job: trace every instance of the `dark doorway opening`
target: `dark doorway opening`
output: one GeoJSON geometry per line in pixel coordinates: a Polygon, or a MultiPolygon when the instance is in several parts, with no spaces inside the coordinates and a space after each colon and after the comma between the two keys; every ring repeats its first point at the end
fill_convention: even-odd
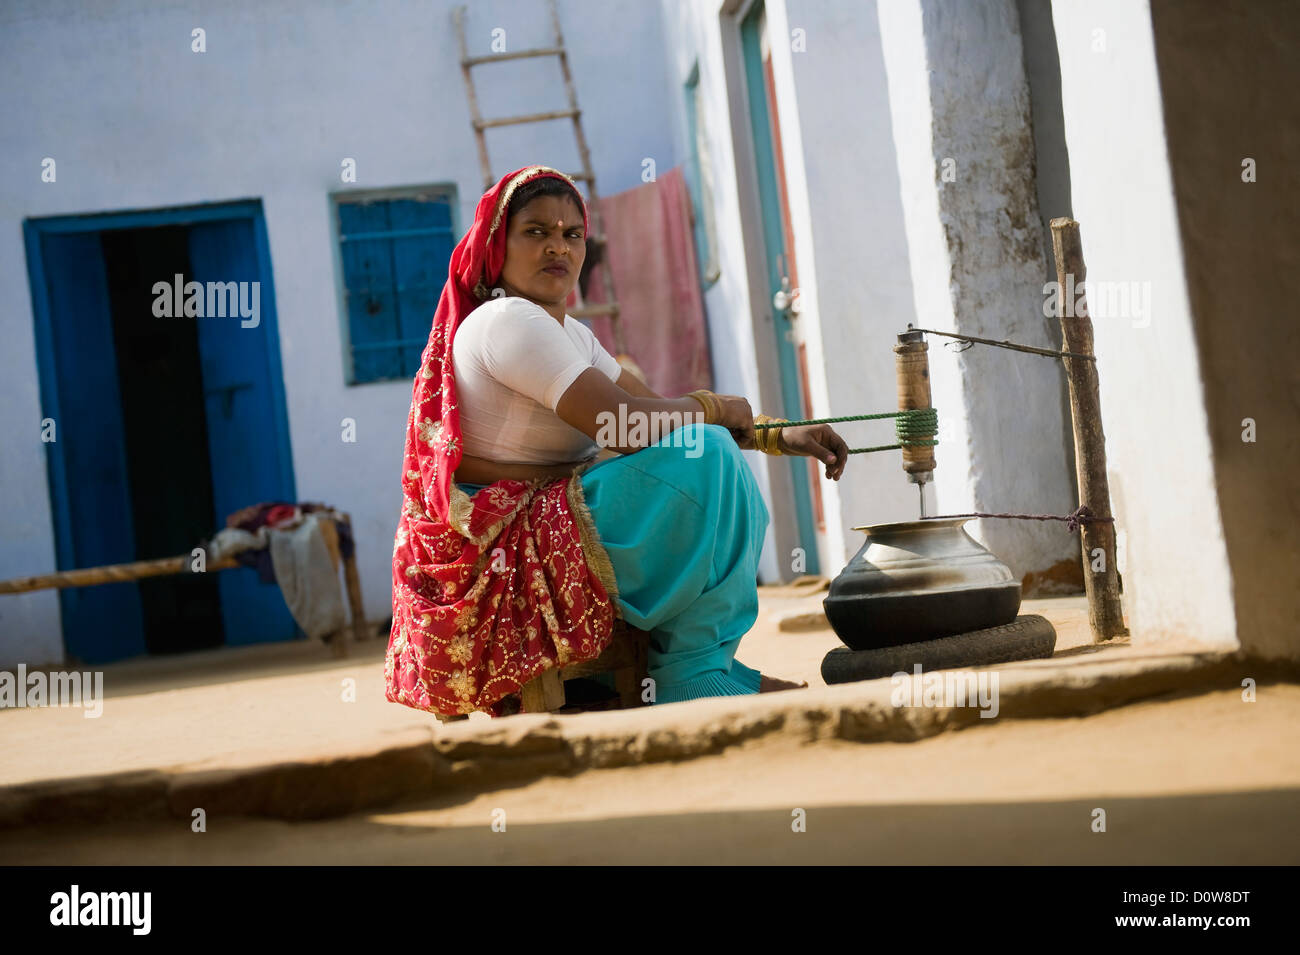
{"type": "MultiPolygon", "coordinates": [[[[213,531],[214,502],[197,323],[192,319],[154,316],[154,283],[191,273],[186,226],[107,230],[101,233],[120,393],[123,437],[137,561],[187,554],[213,531]]],[[[177,653],[220,646],[225,642],[217,575],[195,574],[148,578],[138,581],[146,644],[149,654],[177,653]]]]}

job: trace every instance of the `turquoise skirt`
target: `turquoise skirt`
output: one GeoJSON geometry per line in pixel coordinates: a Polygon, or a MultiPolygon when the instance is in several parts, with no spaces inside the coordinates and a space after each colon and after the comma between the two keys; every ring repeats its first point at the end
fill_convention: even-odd
{"type": "MultiPolygon", "coordinates": [[[[629,625],[650,632],[649,675],[654,682],[654,703],[676,702],[705,697],[741,695],[759,692],[760,673],[734,659],[739,642],[758,619],[757,566],[769,516],[754,478],[731,434],[721,426],[692,424],[671,432],[653,446],[594,464],[580,476],[587,505],[612,565],[618,588],[617,604],[629,625]]],[[[484,486],[461,484],[461,489],[471,496],[484,486]]]]}

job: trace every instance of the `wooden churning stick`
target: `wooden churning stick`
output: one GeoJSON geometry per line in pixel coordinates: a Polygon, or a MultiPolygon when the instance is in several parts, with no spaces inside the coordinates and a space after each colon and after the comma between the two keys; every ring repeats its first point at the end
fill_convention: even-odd
{"type": "MultiPolygon", "coordinates": [[[[1099,518],[1111,517],[1104,434],[1100,409],[1097,361],[1065,357],[1076,455],[1076,469],[1081,503],[1099,518]]],[[[1089,605],[1089,615],[1094,644],[1127,633],[1123,620],[1115,561],[1116,545],[1114,524],[1110,522],[1088,522],[1081,527],[1085,587],[1089,605]],[[1101,568],[1097,569],[1097,555],[1101,557],[1101,568]]],[[[1058,285],[1062,297],[1067,288],[1081,289],[1086,278],[1078,222],[1065,216],[1050,220],[1058,285]]],[[[1062,302],[1060,321],[1065,352],[1093,356],[1093,326],[1085,306],[1062,302]]]]}
{"type": "MultiPolygon", "coordinates": [[[[928,345],[920,331],[908,331],[897,336],[898,342],[894,347],[899,411],[932,408],[928,358],[928,345]]],[[[934,447],[930,445],[916,446],[903,445],[902,449],[903,469],[909,476],[910,481],[918,485],[921,518],[926,516],[924,486],[931,480],[935,465],[934,447]]],[[[934,432],[916,435],[920,438],[933,439],[934,432]]]]}

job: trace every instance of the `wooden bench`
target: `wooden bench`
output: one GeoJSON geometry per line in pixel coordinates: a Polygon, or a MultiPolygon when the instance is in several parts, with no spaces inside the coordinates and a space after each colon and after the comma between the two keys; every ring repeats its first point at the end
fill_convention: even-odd
{"type": "MultiPolygon", "coordinates": [[[[565,705],[564,681],[613,671],[616,689],[622,708],[633,708],[642,705],[643,680],[647,678],[647,660],[649,633],[632,627],[616,619],[611,643],[602,654],[595,659],[548,670],[522,687],[520,694],[523,712],[555,712],[565,705]]],[[[445,722],[467,719],[467,715],[452,715],[436,714],[440,721],[445,722]]]]}
{"type": "MultiPolygon", "coordinates": [[[[0,593],[25,593],[43,589],[78,588],[110,583],[131,582],[153,577],[212,572],[243,567],[233,556],[203,564],[203,571],[193,571],[194,556],[192,552],[178,556],[113,565],[67,570],[47,574],[0,581],[0,593]]],[[[352,622],[332,634],[325,635],[324,640],[335,658],[346,658],[349,651],[348,630],[352,632],[353,641],[360,643],[368,638],[359,574],[357,570],[355,536],[352,555],[342,558],[346,595],[352,622]]],[[[332,509],[314,512],[346,526],[351,536],[350,514],[332,509]]]]}

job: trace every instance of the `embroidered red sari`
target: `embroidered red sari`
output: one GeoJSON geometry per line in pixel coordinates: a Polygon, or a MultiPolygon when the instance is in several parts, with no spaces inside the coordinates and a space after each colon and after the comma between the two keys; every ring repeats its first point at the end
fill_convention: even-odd
{"type": "Polygon", "coordinates": [[[582,499],[582,485],[577,476],[547,482],[497,481],[470,498],[452,480],[463,453],[452,361],[452,338],[466,315],[488,298],[505,262],[506,211],[517,187],[539,176],[568,177],[551,167],[529,166],[505,176],[480,199],[473,225],[453,251],[449,271],[415,381],[407,428],[402,484],[404,500],[393,549],[393,622],[385,663],[386,699],[423,710],[453,715],[483,710],[495,716],[515,711],[510,699],[525,683],[552,667],[595,658],[610,642],[615,614],[613,572],[582,499]]]}

